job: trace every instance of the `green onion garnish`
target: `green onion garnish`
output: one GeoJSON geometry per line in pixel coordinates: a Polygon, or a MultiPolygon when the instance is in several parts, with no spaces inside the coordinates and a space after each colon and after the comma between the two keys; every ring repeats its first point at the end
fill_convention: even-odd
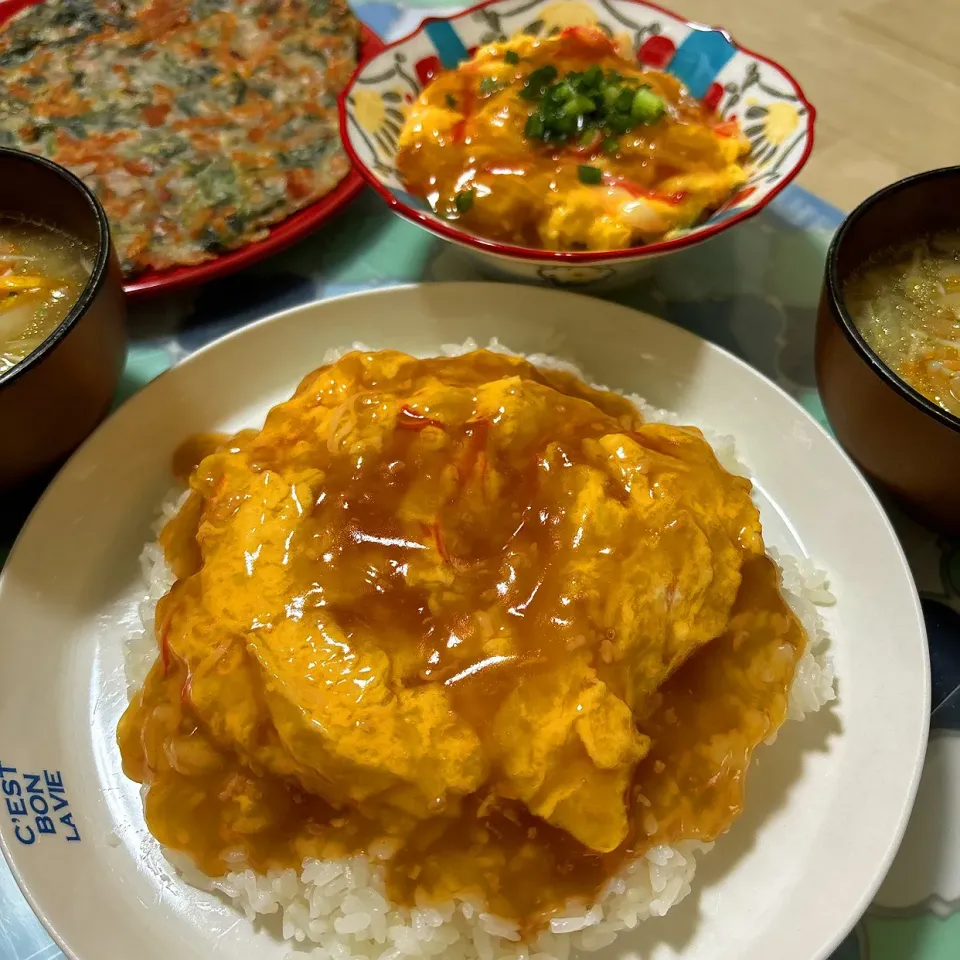
{"type": "Polygon", "coordinates": [[[621,91],[621,87],[615,83],[611,83],[604,87],[602,94],[604,102],[610,108],[619,98],[621,91]]]}
{"type": "Polygon", "coordinates": [[[505,62],[512,65],[517,65],[520,61],[520,57],[515,51],[511,50],[507,50],[504,55],[505,62]]]}
{"type": "Polygon", "coordinates": [[[602,181],[602,172],[599,168],[587,165],[580,165],[578,168],[578,176],[581,183],[588,185],[599,185],[602,181]]]}
{"type": "Polygon", "coordinates": [[[585,115],[595,110],[595,104],[590,98],[582,95],[576,95],[564,104],[562,110],[562,115],[569,116],[585,115]]]}
{"type": "Polygon", "coordinates": [[[554,66],[547,64],[535,70],[525,79],[524,87],[519,94],[523,99],[534,100],[543,96],[547,88],[556,78],[558,74],[554,66]]]}
{"type": "Polygon", "coordinates": [[[475,191],[472,189],[458,192],[455,196],[455,205],[458,212],[462,214],[467,212],[472,206],[475,198],[475,191]]]}
{"type": "Polygon", "coordinates": [[[626,133],[638,125],[656,122],[666,110],[666,104],[650,87],[632,78],[625,78],[616,71],[605,72],[596,64],[582,72],[571,71],[559,78],[555,68],[548,64],[529,74],[519,95],[524,99],[536,102],[536,109],[525,128],[525,136],[546,142],[565,141],[575,136],[587,143],[593,142],[584,135],[592,131],[602,131],[605,152],[616,153],[616,137],[626,133]]]}
{"type": "Polygon", "coordinates": [[[644,86],[637,90],[633,97],[629,115],[636,121],[647,124],[653,123],[664,113],[665,107],[663,100],[659,97],[648,87],[644,86]]]}
{"type": "Polygon", "coordinates": [[[480,80],[479,89],[481,96],[489,96],[503,89],[505,84],[491,77],[485,77],[480,80]]]}
{"type": "Polygon", "coordinates": [[[599,89],[604,79],[603,71],[598,65],[594,64],[583,73],[580,79],[582,89],[599,89]]]}
{"type": "Polygon", "coordinates": [[[457,105],[457,101],[450,92],[445,95],[445,100],[447,107],[451,109],[455,109],[457,105]]]}
{"type": "Polygon", "coordinates": [[[527,121],[524,130],[524,135],[530,139],[543,139],[545,129],[544,118],[538,114],[532,114],[527,121]]]}

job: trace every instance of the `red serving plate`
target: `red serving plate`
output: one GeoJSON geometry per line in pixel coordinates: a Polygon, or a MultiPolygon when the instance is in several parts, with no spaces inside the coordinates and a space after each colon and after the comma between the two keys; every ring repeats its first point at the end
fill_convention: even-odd
{"type": "MultiPolygon", "coordinates": [[[[289,246],[310,233],[345,206],[364,186],[363,179],[352,166],[347,175],[332,191],[309,206],[293,214],[271,228],[267,237],[199,264],[172,268],[168,270],[143,272],[124,284],[124,291],[133,299],[141,299],[175,291],[231,274],[289,246]]],[[[362,25],[358,61],[362,63],[385,48],[383,42],[366,27],[362,25]]],[[[0,25],[21,10],[45,0],[0,0],[0,25]]]]}

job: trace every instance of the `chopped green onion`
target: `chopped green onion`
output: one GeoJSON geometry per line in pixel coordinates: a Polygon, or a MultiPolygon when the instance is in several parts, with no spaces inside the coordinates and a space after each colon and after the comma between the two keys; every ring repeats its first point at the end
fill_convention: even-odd
{"type": "Polygon", "coordinates": [[[505,62],[512,65],[517,65],[520,61],[520,57],[515,51],[511,50],[507,50],[504,55],[505,62]]]}
{"type": "Polygon", "coordinates": [[[475,191],[472,189],[458,192],[455,196],[455,205],[458,212],[462,214],[467,212],[472,206],[475,198],[475,191]]]}
{"type": "Polygon", "coordinates": [[[457,102],[453,95],[448,92],[445,96],[445,101],[448,108],[453,109],[457,108],[457,102]]]}
{"type": "Polygon", "coordinates": [[[615,71],[604,72],[597,64],[582,72],[570,71],[558,79],[557,69],[548,64],[529,73],[519,94],[525,100],[537,102],[537,109],[525,125],[525,136],[545,142],[563,142],[574,136],[579,137],[581,144],[592,144],[602,137],[604,151],[614,155],[620,147],[615,139],[641,124],[653,123],[665,113],[666,103],[647,85],[641,85],[636,78],[623,76],[615,71]]]}
{"type": "Polygon", "coordinates": [[[648,87],[642,87],[634,94],[630,108],[631,117],[636,121],[649,124],[659,119],[665,111],[665,102],[648,87]]]}
{"type": "Polygon", "coordinates": [[[503,89],[504,85],[502,82],[490,77],[485,77],[480,80],[479,91],[482,96],[489,96],[503,89]]]}
{"type": "Polygon", "coordinates": [[[588,165],[578,165],[578,177],[581,183],[588,185],[599,185],[602,181],[602,171],[596,167],[588,165]]]}
{"type": "Polygon", "coordinates": [[[603,81],[603,71],[598,65],[594,64],[582,75],[581,82],[582,87],[599,89],[600,85],[603,81]]]}
{"type": "Polygon", "coordinates": [[[614,133],[619,134],[623,134],[629,131],[634,125],[632,120],[629,114],[613,114],[607,119],[607,124],[614,133]]]}
{"type": "Polygon", "coordinates": [[[594,110],[595,106],[594,102],[588,97],[582,95],[578,95],[566,102],[562,110],[562,115],[569,116],[573,116],[585,114],[594,110]]]}
{"type": "Polygon", "coordinates": [[[544,118],[540,115],[535,113],[530,116],[527,121],[524,130],[524,134],[527,138],[534,139],[542,139],[545,131],[545,123],[544,118]]]}
{"type": "Polygon", "coordinates": [[[558,72],[554,66],[547,64],[533,71],[525,80],[524,88],[519,95],[525,99],[537,99],[543,95],[548,85],[556,79],[558,72]]]}
{"type": "Polygon", "coordinates": [[[602,95],[604,102],[608,107],[613,105],[619,97],[621,92],[621,89],[619,85],[612,83],[603,88],[602,95]]]}

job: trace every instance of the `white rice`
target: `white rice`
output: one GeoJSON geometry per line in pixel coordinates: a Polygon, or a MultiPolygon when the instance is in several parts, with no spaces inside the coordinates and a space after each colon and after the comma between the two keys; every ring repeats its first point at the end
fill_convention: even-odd
{"type": "MultiPolygon", "coordinates": [[[[672,846],[659,845],[628,865],[606,883],[595,904],[571,903],[552,917],[549,926],[532,942],[523,942],[513,921],[484,912],[482,904],[464,897],[442,905],[419,903],[414,908],[399,907],[386,899],[383,862],[392,854],[388,847],[370,851],[370,859],[360,855],[333,861],[305,860],[299,873],[291,869],[258,875],[247,868],[214,880],[200,873],[185,855],[166,850],[164,854],[186,883],[229,899],[249,919],[277,915],[284,939],[311,948],[308,955],[322,960],[398,960],[441,956],[446,960],[568,960],[571,950],[596,951],[612,943],[619,932],[663,914],[689,894],[698,856],[714,845],[688,841],[672,846]]],[[[768,554],[780,565],[783,594],[808,633],[809,645],[798,663],[790,697],[788,719],[799,720],[835,699],[834,671],[827,650],[828,638],[817,607],[834,603],[825,575],[809,560],[780,554],[771,547],[768,554]]],[[[138,608],[143,629],[130,637],[125,649],[125,670],[130,693],[140,686],[157,655],[153,625],[156,602],[172,586],[173,578],[157,542],[149,542],[140,557],[146,593],[138,608]]],[[[723,464],[731,472],[750,475],[737,459],[732,438],[703,431],[723,464]]],[[[648,420],[679,422],[671,413],[653,408],[636,395],[629,396],[648,420]]],[[[176,512],[186,495],[177,491],[163,504],[155,532],[176,512]]],[[[531,355],[527,358],[539,366],[579,371],[571,365],[547,356],[531,355]]],[[[451,357],[477,348],[473,340],[443,349],[451,357]]],[[[347,350],[329,351],[323,362],[333,362],[347,350]]],[[[494,340],[488,349],[511,353],[494,340]]],[[[348,349],[370,349],[359,343],[348,349]]]]}

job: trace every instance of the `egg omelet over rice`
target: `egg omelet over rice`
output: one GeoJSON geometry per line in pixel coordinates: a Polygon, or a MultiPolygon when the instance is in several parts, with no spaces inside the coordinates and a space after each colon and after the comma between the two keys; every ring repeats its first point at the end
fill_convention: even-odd
{"type": "Polygon", "coordinates": [[[315,945],[315,960],[568,960],[571,948],[596,950],[647,918],[662,915],[689,891],[697,854],[725,832],[743,807],[745,774],[753,753],[789,717],[798,718],[834,699],[833,676],[815,603],[831,602],[821,573],[766,549],[749,479],[739,474],[732,448],[630,398],[590,384],[556,359],[526,358],[469,343],[427,358],[363,347],[330,354],[264,422],[234,435],[189,436],[171,459],[172,474],[189,492],[165,508],[159,539],[144,550],[143,635],[130,640],[127,664],[131,701],[116,730],[125,774],[143,785],[146,824],[184,880],[232,899],[250,918],[275,914],[283,937],[315,945]]]}

